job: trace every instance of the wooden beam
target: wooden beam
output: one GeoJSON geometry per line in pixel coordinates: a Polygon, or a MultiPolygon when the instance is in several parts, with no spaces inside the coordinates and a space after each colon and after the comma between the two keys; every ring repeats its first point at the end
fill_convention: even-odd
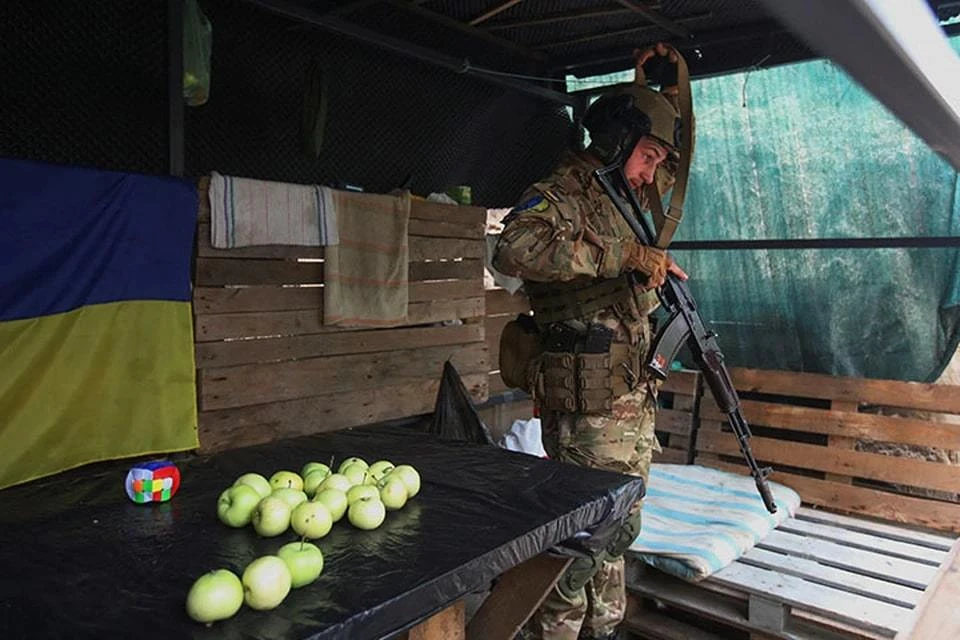
{"type": "Polygon", "coordinates": [[[643,16],[653,24],[679,37],[689,39],[692,34],[677,21],[667,19],[658,12],[653,10],[651,6],[647,3],[634,0],[615,0],[621,5],[643,16]]]}
{"type": "Polygon", "coordinates": [[[544,25],[570,21],[581,21],[633,13],[632,9],[622,8],[608,8],[597,10],[583,10],[533,18],[528,18],[511,21],[505,21],[487,25],[485,29],[493,31],[544,25]]]}
{"type": "Polygon", "coordinates": [[[469,25],[422,7],[421,2],[401,0],[387,0],[391,5],[448,28],[482,40],[514,54],[535,62],[543,62],[547,59],[542,53],[525,47],[504,38],[499,37],[484,30],[469,25]]]}
{"type": "Polygon", "coordinates": [[[474,27],[518,4],[524,1],[522,0],[506,0],[506,1],[485,12],[479,16],[473,19],[469,23],[470,26],[474,27]]]}
{"type": "Polygon", "coordinates": [[[541,603],[572,561],[573,557],[564,557],[543,553],[509,570],[500,576],[493,590],[475,614],[467,627],[466,640],[512,640],[541,603]]]}
{"type": "MultiPolygon", "coordinates": [[[[604,30],[579,37],[555,41],[534,45],[535,49],[546,49],[587,42],[633,34],[657,28],[659,25],[648,23],[632,27],[613,31],[609,30],[604,30]]],[[[711,17],[713,13],[708,11],[684,18],[678,20],[679,23],[686,23],[703,20],[711,17]]]]}

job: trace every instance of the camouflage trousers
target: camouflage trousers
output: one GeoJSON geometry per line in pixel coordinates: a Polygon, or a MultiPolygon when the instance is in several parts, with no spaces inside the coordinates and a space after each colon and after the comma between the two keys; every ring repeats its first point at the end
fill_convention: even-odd
{"type": "MultiPolygon", "coordinates": [[[[656,403],[655,392],[643,386],[616,399],[610,416],[549,412],[541,417],[544,448],[552,459],[574,464],[635,475],[647,482],[652,454],[661,449],[654,433],[656,403]]],[[[566,594],[555,586],[525,627],[522,635],[528,640],[576,640],[580,638],[600,638],[614,632],[625,616],[626,598],[623,556],[604,562],[598,571],[578,593],[566,594]]],[[[638,501],[630,512],[637,513],[643,504],[638,501]]]]}

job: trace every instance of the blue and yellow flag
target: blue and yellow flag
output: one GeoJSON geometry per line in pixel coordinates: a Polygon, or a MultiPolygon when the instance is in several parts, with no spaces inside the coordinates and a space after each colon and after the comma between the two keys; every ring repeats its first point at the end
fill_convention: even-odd
{"type": "Polygon", "coordinates": [[[197,190],[188,182],[178,179],[57,166],[0,158],[0,488],[97,461],[191,449],[198,446],[190,270],[197,211],[197,190]]]}

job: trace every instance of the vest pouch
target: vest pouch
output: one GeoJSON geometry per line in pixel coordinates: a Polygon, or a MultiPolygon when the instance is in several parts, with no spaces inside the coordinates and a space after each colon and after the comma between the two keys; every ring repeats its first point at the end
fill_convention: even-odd
{"type": "Polygon", "coordinates": [[[501,333],[499,345],[499,365],[501,378],[507,387],[520,389],[527,393],[532,393],[534,365],[541,351],[541,335],[532,317],[525,314],[519,314],[516,318],[505,325],[501,333]]]}
{"type": "Polygon", "coordinates": [[[548,410],[555,410],[567,412],[576,412],[578,408],[577,397],[577,386],[575,376],[576,354],[568,352],[557,352],[549,351],[543,353],[541,358],[540,379],[542,386],[542,391],[539,399],[541,408],[548,410]]]}
{"type": "Polygon", "coordinates": [[[586,414],[609,413],[612,409],[613,395],[613,383],[610,364],[611,360],[609,353],[577,353],[577,362],[578,412],[586,414]]]}

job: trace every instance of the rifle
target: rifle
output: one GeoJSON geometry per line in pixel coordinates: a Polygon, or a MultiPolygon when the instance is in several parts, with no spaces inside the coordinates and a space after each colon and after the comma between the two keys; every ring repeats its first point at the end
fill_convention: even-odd
{"type": "MultiPolygon", "coordinates": [[[[655,338],[646,363],[647,369],[661,380],[667,378],[670,364],[683,344],[687,345],[703,375],[719,407],[726,415],[736,437],[742,454],[749,468],[765,506],[770,513],[776,513],[777,507],[767,481],[771,468],[760,468],[754,456],[749,443],[751,432],[740,405],[739,398],[727,369],[714,332],[706,329],[700,316],[695,302],[685,283],[668,271],[665,282],[658,292],[662,305],[670,314],[670,318],[655,338]]],[[[605,190],[619,212],[625,219],[640,242],[648,246],[653,244],[654,235],[642,213],[642,209],[635,193],[630,187],[619,162],[594,171],[594,175],[605,190]],[[633,210],[633,215],[624,207],[623,195],[633,210]]]]}

